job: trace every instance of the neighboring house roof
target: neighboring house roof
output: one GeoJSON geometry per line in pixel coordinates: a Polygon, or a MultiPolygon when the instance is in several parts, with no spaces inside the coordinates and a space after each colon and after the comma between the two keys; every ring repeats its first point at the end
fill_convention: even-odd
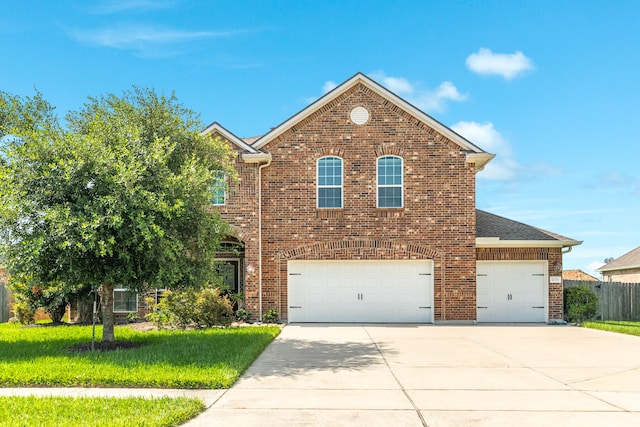
{"type": "Polygon", "coordinates": [[[639,247],[629,252],[597,269],[600,272],[604,272],[616,270],[629,269],[640,268],[640,247],[639,247]]]}
{"type": "Polygon", "coordinates": [[[284,133],[297,123],[312,114],[356,85],[361,84],[404,110],[454,142],[467,152],[468,159],[475,163],[476,172],[481,170],[495,155],[486,152],[468,140],[398,96],[362,73],[358,73],[326,94],[255,141],[252,145],[255,149],[259,150],[284,133]]]}
{"type": "Polygon", "coordinates": [[[587,281],[600,281],[598,279],[582,271],[582,270],[577,269],[575,270],[564,270],[562,273],[562,280],[587,281]]]}
{"type": "Polygon", "coordinates": [[[487,212],[480,210],[476,210],[476,247],[569,247],[581,244],[582,242],[522,223],[487,212]]]}

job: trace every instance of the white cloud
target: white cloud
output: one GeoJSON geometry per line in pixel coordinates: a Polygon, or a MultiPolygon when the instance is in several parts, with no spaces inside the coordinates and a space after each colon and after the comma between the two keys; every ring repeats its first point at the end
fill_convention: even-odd
{"type": "Polygon", "coordinates": [[[412,95],[414,92],[414,86],[406,79],[402,77],[397,77],[387,76],[382,72],[372,73],[372,78],[380,83],[388,89],[393,92],[399,95],[412,95]]]}
{"type": "Polygon", "coordinates": [[[512,149],[508,141],[496,130],[491,122],[482,123],[465,121],[461,121],[451,126],[453,130],[486,151],[490,153],[496,154],[496,156],[478,175],[479,178],[495,180],[508,180],[514,178],[521,167],[515,159],[512,149]]]}
{"type": "Polygon", "coordinates": [[[469,69],[477,74],[486,75],[498,75],[510,80],[534,68],[533,62],[520,51],[510,54],[493,53],[490,49],[484,48],[480,48],[478,52],[470,54],[466,60],[466,64],[469,69]]]}
{"type": "Polygon", "coordinates": [[[601,274],[600,272],[596,271],[596,270],[604,265],[604,263],[600,261],[593,261],[587,265],[587,269],[585,272],[597,278],[600,278],[601,274]]]}
{"type": "Polygon", "coordinates": [[[147,26],[120,26],[122,27],[107,28],[95,30],[71,30],[70,33],[73,38],[83,43],[119,49],[141,49],[148,45],[169,44],[180,43],[199,39],[229,36],[232,32],[192,31],[187,31],[158,28],[147,26]]]}
{"type": "Polygon", "coordinates": [[[329,92],[338,86],[335,82],[331,81],[327,81],[323,86],[322,91],[323,94],[325,94],[329,92]]]}
{"type": "Polygon", "coordinates": [[[640,180],[638,177],[625,174],[618,171],[609,171],[599,174],[595,179],[595,181],[588,185],[588,188],[600,192],[609,194],[614,193],[630,194],[633,196],[640,196],[640,180]]]}
{"type": "Polygon", "coordinates": [[[444,110],[447,102],[452,101],[460,102],[467,100],[467,95],[461,93],[453,83],[449,81],[444,81],[436,89],[425,89],[418,87],[403,77],[399,77],[387,76],[383,71],[380,71],[369,74],[372,78],[391,91],[405,99],[409,102],[425,112],[439,112],[444,110]]]}
{"type": "Polygon", "coordinates": [[[427,112],[436,111],[443,111],[447,101],[465,101],[468,97],[465,95],[460,93],[453,83],[446,81],[440,84],[435,90],[427,90],[410,97],[407,100],[422,110],[427,112]]]}

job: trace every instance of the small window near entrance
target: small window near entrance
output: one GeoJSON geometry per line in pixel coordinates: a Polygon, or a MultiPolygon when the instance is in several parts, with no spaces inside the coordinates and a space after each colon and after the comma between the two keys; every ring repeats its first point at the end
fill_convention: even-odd
{"type": "Polygon", "coordinates": [[[212,205],[226,205],[226,176],[224,172],[220,171],[216,171],[215,176],[215,182],[211,189],[212,199],[212,205]]]}
{"type": "Polygon", "coordinates": [[[117,313],[118,312],[138,312],[138,292],[127,289],[121,288],[119,289],[114,289],[113,296],[114,301],[113,306],[113,311],[117,313]]]}

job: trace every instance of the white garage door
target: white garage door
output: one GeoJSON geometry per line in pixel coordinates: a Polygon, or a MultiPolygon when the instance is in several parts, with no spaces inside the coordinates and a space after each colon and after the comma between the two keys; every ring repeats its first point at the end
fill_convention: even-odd
{"type": "Polygon", "coordinates": [[[547,273],[547,261],[477,261],[477,322],[548,322],[547,273]]]}
{"type": "Polygon", "coordinates": [[[407,323],[433,323],[433,262],[429,260],[408,261],[288,261],[288,322],[384,322],[407,323]]]}

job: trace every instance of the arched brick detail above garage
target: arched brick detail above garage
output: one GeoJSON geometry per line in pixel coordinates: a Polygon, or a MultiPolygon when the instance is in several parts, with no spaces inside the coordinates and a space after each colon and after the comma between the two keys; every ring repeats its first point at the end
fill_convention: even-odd
{"type": "Polygon", "coordinates": [[[316,243],[278,252],[276,256],[279,260],[301,259],[318,260],[344,259],[361,260],[377,260],[428,259],[441,260],[441,253],[427,246],[404,241],[392,240],[360,239],[344,240],[321,242],[316,243]]]}

